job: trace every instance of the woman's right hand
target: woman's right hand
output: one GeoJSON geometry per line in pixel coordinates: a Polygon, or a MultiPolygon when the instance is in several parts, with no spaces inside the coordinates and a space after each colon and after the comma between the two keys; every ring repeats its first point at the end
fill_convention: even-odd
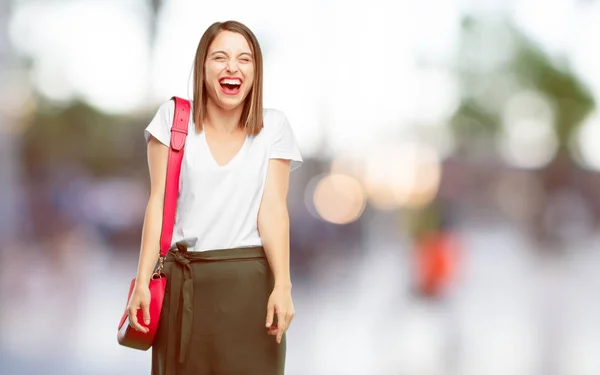
{"type": "Polygon", "coordinates": [[[144,322],[147,326],[150,322],[150,317],[149,308],[151,297],[148,285],[136,285],[127,309],[129,318],[129,323],[131,327],[140,332],[146,333],[150,330],[148,328],[141,325],[137,318],[138,309],[142,309],[143,313],[144,322]]]}

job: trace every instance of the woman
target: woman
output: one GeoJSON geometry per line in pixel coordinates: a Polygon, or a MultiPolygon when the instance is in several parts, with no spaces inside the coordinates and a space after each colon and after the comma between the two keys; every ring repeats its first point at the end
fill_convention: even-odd
{"type": "MultiPolygon", "coordinates": [[[[281,112],[262,108],[262,57],[260,47],[253,33],[243,24],[230,21],[210,25],[198,44],[195,62],[194,98],[183,162],[172,248],[167,256],[164,268],[168,280],[164,303],[152,356],[152,373],[156,375],[279,375],[284,373],[285,351],[285,334],[294,316],[289,265],[289,218],[286,203],[290,172],[301,165],[302,159],[294,136],[286,117],[281,112]]],[[[148,284],[157,261],[168,151],[174,104],[170,101],[162,105],[146,129],[151,188],[143,229],[142,243],[135,288],[128,311],[132,328],[146,330],[136,319],[137,310],[142,309],[147,318],[150,296],[148,284]]]]}

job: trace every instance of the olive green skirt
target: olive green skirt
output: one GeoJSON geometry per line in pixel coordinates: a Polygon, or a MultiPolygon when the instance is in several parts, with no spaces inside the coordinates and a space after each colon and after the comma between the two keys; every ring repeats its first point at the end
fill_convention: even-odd
{"type": "Polygon", "coordinates": [[[178,249],[168,252],[164,268],[167,279],[165,297],[159,325],[152,351],[152,375],[284,375],[286,349],[285,336],[279,345],[273,336],[268,335],[265,326],[268,299],[274,284],[272,273],[262,247],[242,248],[196,252],[188,252],[184,246],[178,245],[178,249]]]}

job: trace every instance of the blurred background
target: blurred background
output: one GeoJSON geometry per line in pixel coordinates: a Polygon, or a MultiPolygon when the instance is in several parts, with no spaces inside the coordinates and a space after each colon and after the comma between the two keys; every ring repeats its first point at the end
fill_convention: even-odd
{"type": "Polygon", "coordinates": [[[118,346],[115,329],[125,307],[128,284],[135,272],[149,180],[143,131],[160,104],[175,95],[191,98],[191,71],[198,40],[211,22],[235,19],[247,24],[259,38],[265,57],[265,106],[286,112],[306,161],[293,175],[290,196],[292,269],[297,316],[288,334],[287,375],[600,375],[600,121],[596,104],[600,96],[600,51],[594,41],[600,33],[600,0],[562,0],[278,1],[108,0],[0,0],[0,373],[4,375],[64,374],[148,374],[151,354],[118,346]]]}

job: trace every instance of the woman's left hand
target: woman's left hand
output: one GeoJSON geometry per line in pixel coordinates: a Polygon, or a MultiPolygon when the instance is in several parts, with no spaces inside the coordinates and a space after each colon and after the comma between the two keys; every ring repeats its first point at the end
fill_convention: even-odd
{"type": "Polygon", "coordinates": [[[294,306],[291,295],[291,287],[283,287],[275,286],[271,295],[268,301],[267,311],[266,326],[269,335],[276,336],[276,340],[278,344],[281,343],[283,335],[288,329],[295,314],[294,306]],[[277,323],[273,324],[275,313],[277,316],[277,323]]]}

